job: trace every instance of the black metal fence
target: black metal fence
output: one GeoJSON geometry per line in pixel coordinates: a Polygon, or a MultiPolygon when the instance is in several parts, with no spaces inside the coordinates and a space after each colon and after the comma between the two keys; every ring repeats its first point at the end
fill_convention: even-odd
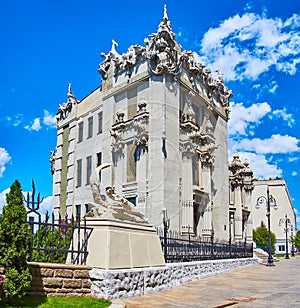
{"type": "Polygon", "coordinates": [[[41,219],[41,215],[37,215],[37,219],[35,221],[36,215],[29,215],[31,213],[28,213],[28,224],[29,223],[32,235],[30,241],[30,254],[29,261],[59,263],[65,263],[66,260],[73,264],[86,264],[88,252],[87,247],[89,237],[92,231],[92,228],[86,226],[86,219],[76,222],[73,215],[69,219],[66,215],[63,219],[60,215],[56,218],[52,213],[51,220],[48,214],[43,222],[41,219]]]}
{"type": "Polygon", "coordinates": [[[214,237],[206,238],[202,238],[190,236],[182,236],[179,232],[170,230],[158,229],[157,231],[159,236],[164,254],[165,260],[167,263],[180,262],[184,262],[219,259],[242,258],[253,257],[253,247],[252,243],[242,242],[218,242],[214,240],[214,237]]]}
{"type": "Polygon", "coordinates": [[[51,214],[51,216],[46,213],[44,221],[39,210],[43,199],[40,198],[40,193],[35,200],[35,186],[32,180],[32,191],[31,195],[27,194],[27,198],[23,198],[27,206],[27,220],[29,224],[31,232],[29,261],[59,263],[65,263],[66,260],[73,264],[86,264],[87,257],[88,255],[87,244],[93,228],[87,227],[85,219],[81,221],[76,221],[73,215],[70,217],[51,214]]]}

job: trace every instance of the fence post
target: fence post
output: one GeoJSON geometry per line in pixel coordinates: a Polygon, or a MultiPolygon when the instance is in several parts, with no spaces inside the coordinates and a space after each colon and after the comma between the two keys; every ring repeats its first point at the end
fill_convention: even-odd
{"type": "Polygon", "coordinates": [[[211,256],[214,260],[214,230],[212,227],[211,236],[211,256]]]}
{"type": "Polygon", "coordinates": [[[166,264],[167,262],[167,251],[168,253],[167,244],[167,239],[168,231],[170,224],[170,220],[169,220],[167,215],[167,211],[164,207],[164,209],[162,209],[163,217],[164,234],[164,256],[166,264]]]}

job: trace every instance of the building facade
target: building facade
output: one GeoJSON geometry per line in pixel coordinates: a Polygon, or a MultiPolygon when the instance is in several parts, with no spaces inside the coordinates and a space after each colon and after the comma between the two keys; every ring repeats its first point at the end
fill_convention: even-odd
{"type": "Polygon", "coordinates": [[[254,188],[254,184],[255,178],[253,177],[253,173],[249,166],[247,159],[243,164],[241,161],[238,154],[235,153],[232,161],[229,165],[229,203],[230,201],[229,210],[229,233],[230,239],[238,241],[244,240],[247,241],[253,241],[252,211],[252,193],[254,188]]]}
{"type": "Polygon", "coordinates": [[[277,241],[275,245],[276,250],[275,254],[282,255],[286,254],[286,234],[285,221],[287,217],[287,224],[288,252],[291,253],[292,247],[291,240],[290,242],[291,237],[296,235],[296,217],[295,213],[286,183],[284,179],[271,179],[267,180],[258,180],[254,182],[254,187],[252,199],[253,216],[253,230],[260,226],[261,226],[262,221],[266,227],[268,226],[266,212],[267,214],[267,191],[269,188],[270,212],[270,230],[275,234],[277,241]]]}
{"type": "MultiPolygon", "coordinates": [[[[121,55],[116,50],[116,42],[113,41],[111,51],[107,54],[101,54],[104,60],[99,66],[99,72],[102,77],[102,85],[79,102],[73,94],[69,85],[67,102],[60,105],[57,117],[57,146],[51,157],[53,177],[53,211],[62,214],[74,214],[79,218],[85,215],[93,201],[90,178],[96,167],[104,163],[111,163],[111,168],[104,169],[100,174],[102,187],[113,186],[120,194],[134,204],[139,211],[143,213],[154,226],[162,226],[162,211],[166,209],[170,222],[170,228],[183,233],[229,240],[229,224],[228,139],[227,126],[231,91],[225,86],[220,72],[214,75],[203,64],[197,63],[191,51],[183,50],[177,42],[165,9],[163,18],[156,33],[151,34],[149,39],[145,39],[145,46],[137,45],[130,46],[127,52],[121,55]]],[[[247,215],[248,200],[243,210],[235,214],[235,221],[242,221],[247,215]]],[[[238,230],[238,240],[243,230],[238,230]]]]}

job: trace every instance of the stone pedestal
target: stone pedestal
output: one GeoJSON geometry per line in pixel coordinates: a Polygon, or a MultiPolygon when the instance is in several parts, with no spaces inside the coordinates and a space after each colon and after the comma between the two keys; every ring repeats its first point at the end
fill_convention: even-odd
{"type": "Polygon", "coordinates": [[[95,267],[103,269],[126,269],[142,267],[147,267],[164,266],[165,264],[160,241],[155,229],[151,226],[147,224],[140,224],[129,222],[96,218],[87,218],[87,227],[92,227],[93,230],[88,241],[88,254],[86,264],[95,267]]]}

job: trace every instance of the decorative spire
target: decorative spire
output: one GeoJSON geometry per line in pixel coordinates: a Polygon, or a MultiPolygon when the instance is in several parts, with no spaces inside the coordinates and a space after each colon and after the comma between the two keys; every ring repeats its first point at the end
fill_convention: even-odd
{"type": "Polygon", "coordinates": [[[163,18],[164,20],[168,20],[167,10],[167,6],[168,5],[164,4],[164,13],[163,18]]]}
{"type": "Polygon", "coordinates": [[[67,103],[71,108],[72,104],[76,104],[77,102],[77,100],[73,94],[71,84],[72,83],[68,83],[68,91],[67,95],[68,99],[67,103]]]}
{"type": "Polygon", "coordinates": [[[71,83],[68,83],[68,91],[67,96],[70,97],[68,96],[73,96],[72,90],[71,87],[71,83]]]}

